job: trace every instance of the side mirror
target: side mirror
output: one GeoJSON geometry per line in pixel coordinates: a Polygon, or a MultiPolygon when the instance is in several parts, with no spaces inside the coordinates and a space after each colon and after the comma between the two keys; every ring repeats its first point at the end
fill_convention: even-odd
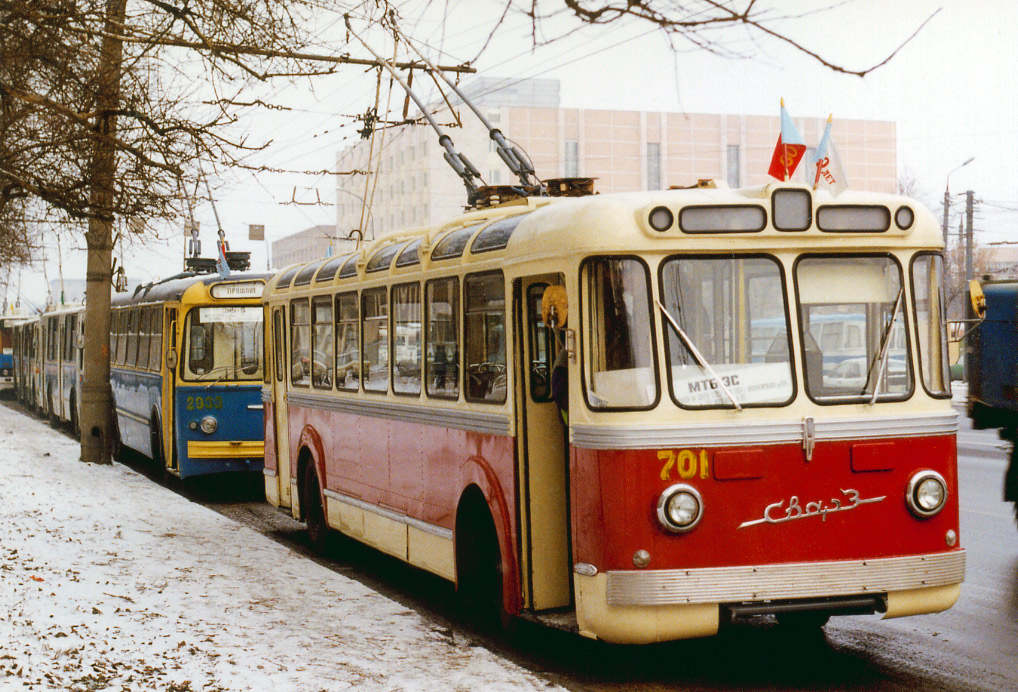
{"type": "Polygon", "coordinates": [[[178,361],[178,355],[176,349],[172,348],[166,352],[165,357],[165,361],[167,368],[171,371],[175,369],[178,361]]]}
{"type": "Polygon", "coordinates": [[[974,313],[977,318],[982,319],[985,317],[986,309],[986,302],[985,295],[978,280],[973,279],[969,281],[969,290],[971,305],[974,313]]]}

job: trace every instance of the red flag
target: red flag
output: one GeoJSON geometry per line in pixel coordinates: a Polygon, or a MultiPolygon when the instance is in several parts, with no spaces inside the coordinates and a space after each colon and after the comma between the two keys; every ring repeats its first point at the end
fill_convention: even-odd
{"type": "Polygon", "coordinates": [[[806,151],[805,143],[787,112],[782,101],[781,108],[781,132],[779,136],[768,172],[772,177],[785,182],[791,177],[806,151]]]}

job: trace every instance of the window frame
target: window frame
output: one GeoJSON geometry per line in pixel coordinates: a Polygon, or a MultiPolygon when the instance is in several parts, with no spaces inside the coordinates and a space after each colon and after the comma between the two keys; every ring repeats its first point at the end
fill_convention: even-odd
{"type": "MultiPolygon", "coordinates": [[[[708,255],[686,253],[674,253],[661,258],[658,267],[658,283],[657,288],[662,304],[665,304],[663,291],[665,266],[672,260],[739,260],[762,259],[771,261],[776,267],[781,284],[787,341],[788,364],[792,388],[789,398],[781,402],[770,402],[748,403],[740,400],[741,408],[784,408],[793,404],[798,396],[798,362],[790,308],[789,289],[784,263],[775,255],[764,252],[748,252],[744,253],[712,254],[708,255]]],[[[676,398],[670,359],[665,361],[665,379],[667,383],[668,395],[676,406],[684,410],[735,410],[734,405],[697,405],[683,404],[676,398]]],[[[674,333],[672,326],[662,323],[662,333],[661,348],[667,359],[668,353],[668,333],[674,333]]],[[[751,340],[747,334],[747,339],[750,343],[750,354],[752,354],[751,340]]],[[[708,361],[713,366],[718,364],[712,361],[708,361]]],[[[674,338],[682,340],[676,333],[674,338]]]]}

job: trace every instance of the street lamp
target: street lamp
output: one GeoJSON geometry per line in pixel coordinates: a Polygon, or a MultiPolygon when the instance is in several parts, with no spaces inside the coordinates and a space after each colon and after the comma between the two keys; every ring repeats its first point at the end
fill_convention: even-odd
{"type": "Polygon", "coordinates": [[[948,218],[950,205],[949,186],[949,178],[952,173],[959,170],[973,161],[975,157],[970,157],[947,174],[945,182],[944,204],[942,232],[945,245],[945,254],[947,250],[948,238],[948,218]]]}

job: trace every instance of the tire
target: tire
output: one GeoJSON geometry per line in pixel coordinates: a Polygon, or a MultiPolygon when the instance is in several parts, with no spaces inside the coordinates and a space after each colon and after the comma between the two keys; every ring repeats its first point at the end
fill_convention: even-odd
{"type": "Polygon", "coordinates": [[[59,420],[53,406],[52,392],[47,392],[47,408],[46,413],[49,425],[53,428],[59,428],[59,420]]]}
{"type": "Polygon", "coordinates": [[[803,612],[792,612],[777,614],[777,623],[784,629],[793,634],[808,634],[814,632],[820,632],[830,619],[830,615],[827,613],[814,611],[807,611],[803,612]]]}
{"type": "Polygon", "coordinates": [[[76,395],[72,392],[70,399],[70,413],[71,425],[75,439],[80,441],[81,435],[80,423],[77,408],[76,395]]]}
{"type": "Polygon", "coordinates": [[[164,472],[166,469],[161,440],[160,426],[158,417],[154,416],[150,421],[150,440],[152,459],[157,469],[164,472]]]}
{"type": "MultiPolygon", "coordinates": [[[[1016,525],[1018,525],[1018,443],[1015,443],[1012,447],[1009,457],[1009,462],[1005,475],[1003,485],[1003,500],[1013,502],[1016,520],[1016,525]]],[[[1005,439],[1015,439],[1015,432],[1013,429],[1005,429],[1001,431],[1001,437],[1005,439]]]]}
{"type": "Polygon", "coordinates": [[[304,518],[307,529],[309,542],[313,550],[318,553],[322,553],[329,547],[330,539],[329,531],[322,503],[319,482],[313,464],[307,463],[302,478],[302,501],[304,518]]]}
{"type": "Polygon", "coordinates": [[[464,619],[485,631],[506,630],[510,624],[510,617],[504,608],[502,563],[497,534],[491,514],[483,500],[467,499],[457,513],[456,532],[457,595],[458,605],[464,619]]]}

